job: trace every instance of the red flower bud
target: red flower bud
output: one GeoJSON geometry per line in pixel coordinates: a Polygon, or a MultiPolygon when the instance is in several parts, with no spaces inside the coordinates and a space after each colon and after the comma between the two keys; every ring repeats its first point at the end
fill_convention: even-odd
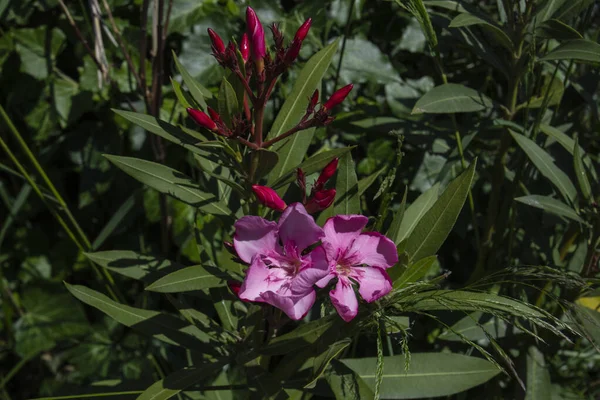
{"type": "Polygon", "coordinates": [[[287,206],[286,204],[273,189],[265,186],[253,185],[252,189],[256,196],[259,201],[264,205],[268,207],[277,211],[283,211],[287,206]]]}
{"type": "Polygon", "coordinates": [[[316,191],[306,205],[305,208],[308,213],[313,213],[324,210],[332,205],[335,199],[336,193],[336,189],[330,189],[324,190],[316,191]]]}
{"type": "Polygon", "coordinates": [[[303,23],[297,31],[295,35],[294,40],[297,41],[302,42],[306,37],[308,33],[311,26],[312,20],[313,19],[309,18],[303,23]]]}
{"type": "Polygon", "coordinates": [[[210,28],[207,29],[208,33],[210,37],[212,44],[212,49],[214,54],[219,55],[223,54],[225,50],[225,46],[224,43],[220,37],[215,31],[210,28]]]}
{"type": "Polygon", "coordinates": [[[207,107],[207,110],[209,114],[211,119],[216,123],[221,121],[221,117],[220,116],[213,108],[209,107],[207,107]]]}
{"type": "Polygon", "coordinates": [[[310,109],[314,109],[318,102],[319,98],[319,91],[320,90],[316,89],[311,97],[309,105],[310,109]]]}
{"type": "Polygon", "coordinates": [[[287,65],[291,65],[295,60],[298,57],[302,42],[294,40],[290,46],[285,54],[285,62],[287,65]]]}
{"type": "Polygon", "coordinates": [[[242,36],[239,46],[239,49],[241,54],[244,61],[244,62],[248,61],[250,54],[250,46],[248,38],[248,36],[245,32],[242,36]]]}
{"type": "Polygon", "coordinates": [[[327,164],[322,171],[319,176],[314,186],[316,190],[320,190],[325,184],[335,173],[337,169],[339,158],[335,158],[327,164]]]}
{"type": "Polygon", "coordinates": [[[338,90],[331,96],[327,102],[323,104],[323,110],[329,110],[341,103],[347,96],[352,89],[354,84],[350,84],[338,90]]]}
{"type": "Polygon", "coordinates": [[[259,61],[264,57],[266,53],[266,49],[264,31],[263,27],[258,18],[255,12],[251,7],[247,7],[246,11],[246,15],[247,31],[250,41],[250,45],[251,49],[252,57],[254,61],[259,61]]]}
{"type": "Polygon", "coordinates": [[[212,131],[215,131],[217,127],[216,123],[207,115],[202,111],[191,108],[187,108],[188,115],[199,125],[203,127],[212,131]]]}
{"type": "Polygon", "coordinates": [[[239,297],[239,292],[241,288],[242,284],[240,282],[234,281],[228,281],[227,284],[230,290],[238,297],[239,297]]]}

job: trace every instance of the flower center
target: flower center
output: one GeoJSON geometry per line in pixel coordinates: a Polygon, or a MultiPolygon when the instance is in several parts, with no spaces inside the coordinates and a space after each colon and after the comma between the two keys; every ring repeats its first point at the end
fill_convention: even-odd
{"type": "Polygon", "coordinates": [[[341,275],[347,276],[350,274],[351,270],[351,265],[348,264],[343,262],[338,262],[335,268],[337,273],[341,275]]]}

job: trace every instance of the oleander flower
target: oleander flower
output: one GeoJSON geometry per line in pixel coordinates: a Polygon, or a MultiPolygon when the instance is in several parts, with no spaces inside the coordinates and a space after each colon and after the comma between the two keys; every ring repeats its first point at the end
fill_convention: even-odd
{"type": "Polygon", "coordinates": [[[358,303],[353,286],[358,283],[358,292],[364,300],[370,303],[388,294],[392,288],[392,282],[385,270],[398,262],[398,256],[395,244],[382,234],[375,232],[369,232],[361,233],[368,221],[367,217],[360,215],[338,215],[327,220],[323,228],[325,235],[322,239],[323,246],[327,255],[329,271],[325,277],[317,282],[317,286],[324,288],[334,277],[338,279],[335,288],[330,291],[330,298],[339,315],[347,322],[351,320],[358,314],[358,303]]]}
{"type": "Polygon", "coordinates": [[[282,310],[293,320],[298,320],[304,317],[315,302],[316,295],[313,285],[328,274],[328,265],[324,249],[319,245],[304,255],[305,251],[318,242],[325,234],[299,202],[287,207],[277,223],[257,216],[248,216],[240,218],[235,224],[234,246],[239,258],[250,265],[238,296],[243,300],[268,303],[282,310]]]}

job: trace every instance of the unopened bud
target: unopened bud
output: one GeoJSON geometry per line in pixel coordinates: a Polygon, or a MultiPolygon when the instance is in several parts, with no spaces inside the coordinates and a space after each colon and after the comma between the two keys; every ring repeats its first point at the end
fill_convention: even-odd
{"type": "Polygon", "coordinates": [[[220,37],[215,31],[210,28],[207,29],[208,33],[210,37],[212,44],[213,53],[216,55],[220,55],[224,53],[225,49],[225,47],[224,43],[220,37]]]}
{"type": "Polygon", "coordinates": [[[266,53],[266,49],[264,31],[263,27],[258,18],[255,12],[251,7],[247,7],[246,11],[246,15],[247,31],[249,38],[252,57],[255,62],[263,59],[266,53]]]}
{"type": "Polygon", "coordinates": [[[247,33],[243,33],[239,46],[239,49],[242,56],[243,61],[246,62],[248,61],[250,54],[250,46],[247,33]]]}
{"type": "Polygon", "coordinates": [[[336,189],[330,189],[324,190],[316,191],[306,205],[305,208],[308,213],[313,213],[324,210],[331,206],[335,199],[336,193],[336,189]]]}
{"type": "Polygon", "coordinates": [[[295,35],[294,40],[297,41],[302,42],[306,37],[311,27],[312,19],[310,18],[303,23],[297,31],[295,35]]]}
{"type": "Polygon", "coordinates": [[[339,159],[336,157],[326,165],[320,174],[314,186],[316,190],[320,190],[326,183],[335,173],[337,169],[339,159]]]}
{"type": "Polygon", "coordinates": [[[354,84],[350,84],[338,90],[328,99],[326,103],[323,104],[323,110],[329,110],[341,103],[347,96],[352,89],[354,84]]]}
{"type": "Polygon", "coordinates": [[[279,196],[276,191],[269,187],[257,185],[253,185],[252,188],[253,191],[260,202],[267,207],[273,209],[277,211],[283,211],[287,206],[285,202],[279,196]]]}
{"type": "Polygon", "coordinates": [[[188,115],[199,125],[211,131],[215,131],[217,127],[216,123],[207,115],[203,112],[199,110],[191,108],[187,108],[188,115]]]}
{"type": "Polygon", "coordinates": [[[240,282],[234,281],[228,281],[227,284],[232,293],[235,294],[236,297],[239,297],[239,293],[242,285],[240,282]]]}
{"type": "Polygon", "coordinates": [[[311,109],[314,109],[318,102],[319,98],[319,91],[320,90],[316,89],[311,97],[309,105],[311,109]]]}
{"type": "Polygon", "coordinates": [[[221,117],[220,116],[213,108],[209,107],[207,107],[207,110],[209,114],[211,119],[216,123],[221,121],[221,117]]]}

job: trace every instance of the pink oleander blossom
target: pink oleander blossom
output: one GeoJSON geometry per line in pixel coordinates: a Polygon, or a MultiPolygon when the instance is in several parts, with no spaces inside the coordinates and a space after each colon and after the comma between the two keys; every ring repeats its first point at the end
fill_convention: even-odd
{"type": "Polygon", "coordinates": [[[336,286],[330,293],[331,300],[339,315],[347,322],[351,320],[358,314],[358,302],[353,287],[356,282],[359,286],[357,290],[364,300],[370,303],[388,294],[392,288],[392,282],[385,270],[398,262],[398,256],[396,247],[392,241],[380,233],[374,232],[361,233],[368,221],[367,217],[360,215],[338,215],[327,220],[323,228],[325,235],[322,240],[323,246],[326,252],[329,265],[329,270],[327,275],[316,283],[318,287],[325,287],[334,276],[338,278],[336,286]]]}
{"type": "Polygon", "coordinates": [[[295,321],[303,318],[314,303],[316,296],[313,285],[328,273],[328,265],[324,249],[319,245],[307,254],[302,254],[306,249],[315,244],[325,235],[323,231],[299,202],[287,207],[277,223],[257,216],[242,217],[235,224],[234,246],[239,258],[250,265],[238,296],[243,300],[267,303],[279,308],[295,321]]]}

